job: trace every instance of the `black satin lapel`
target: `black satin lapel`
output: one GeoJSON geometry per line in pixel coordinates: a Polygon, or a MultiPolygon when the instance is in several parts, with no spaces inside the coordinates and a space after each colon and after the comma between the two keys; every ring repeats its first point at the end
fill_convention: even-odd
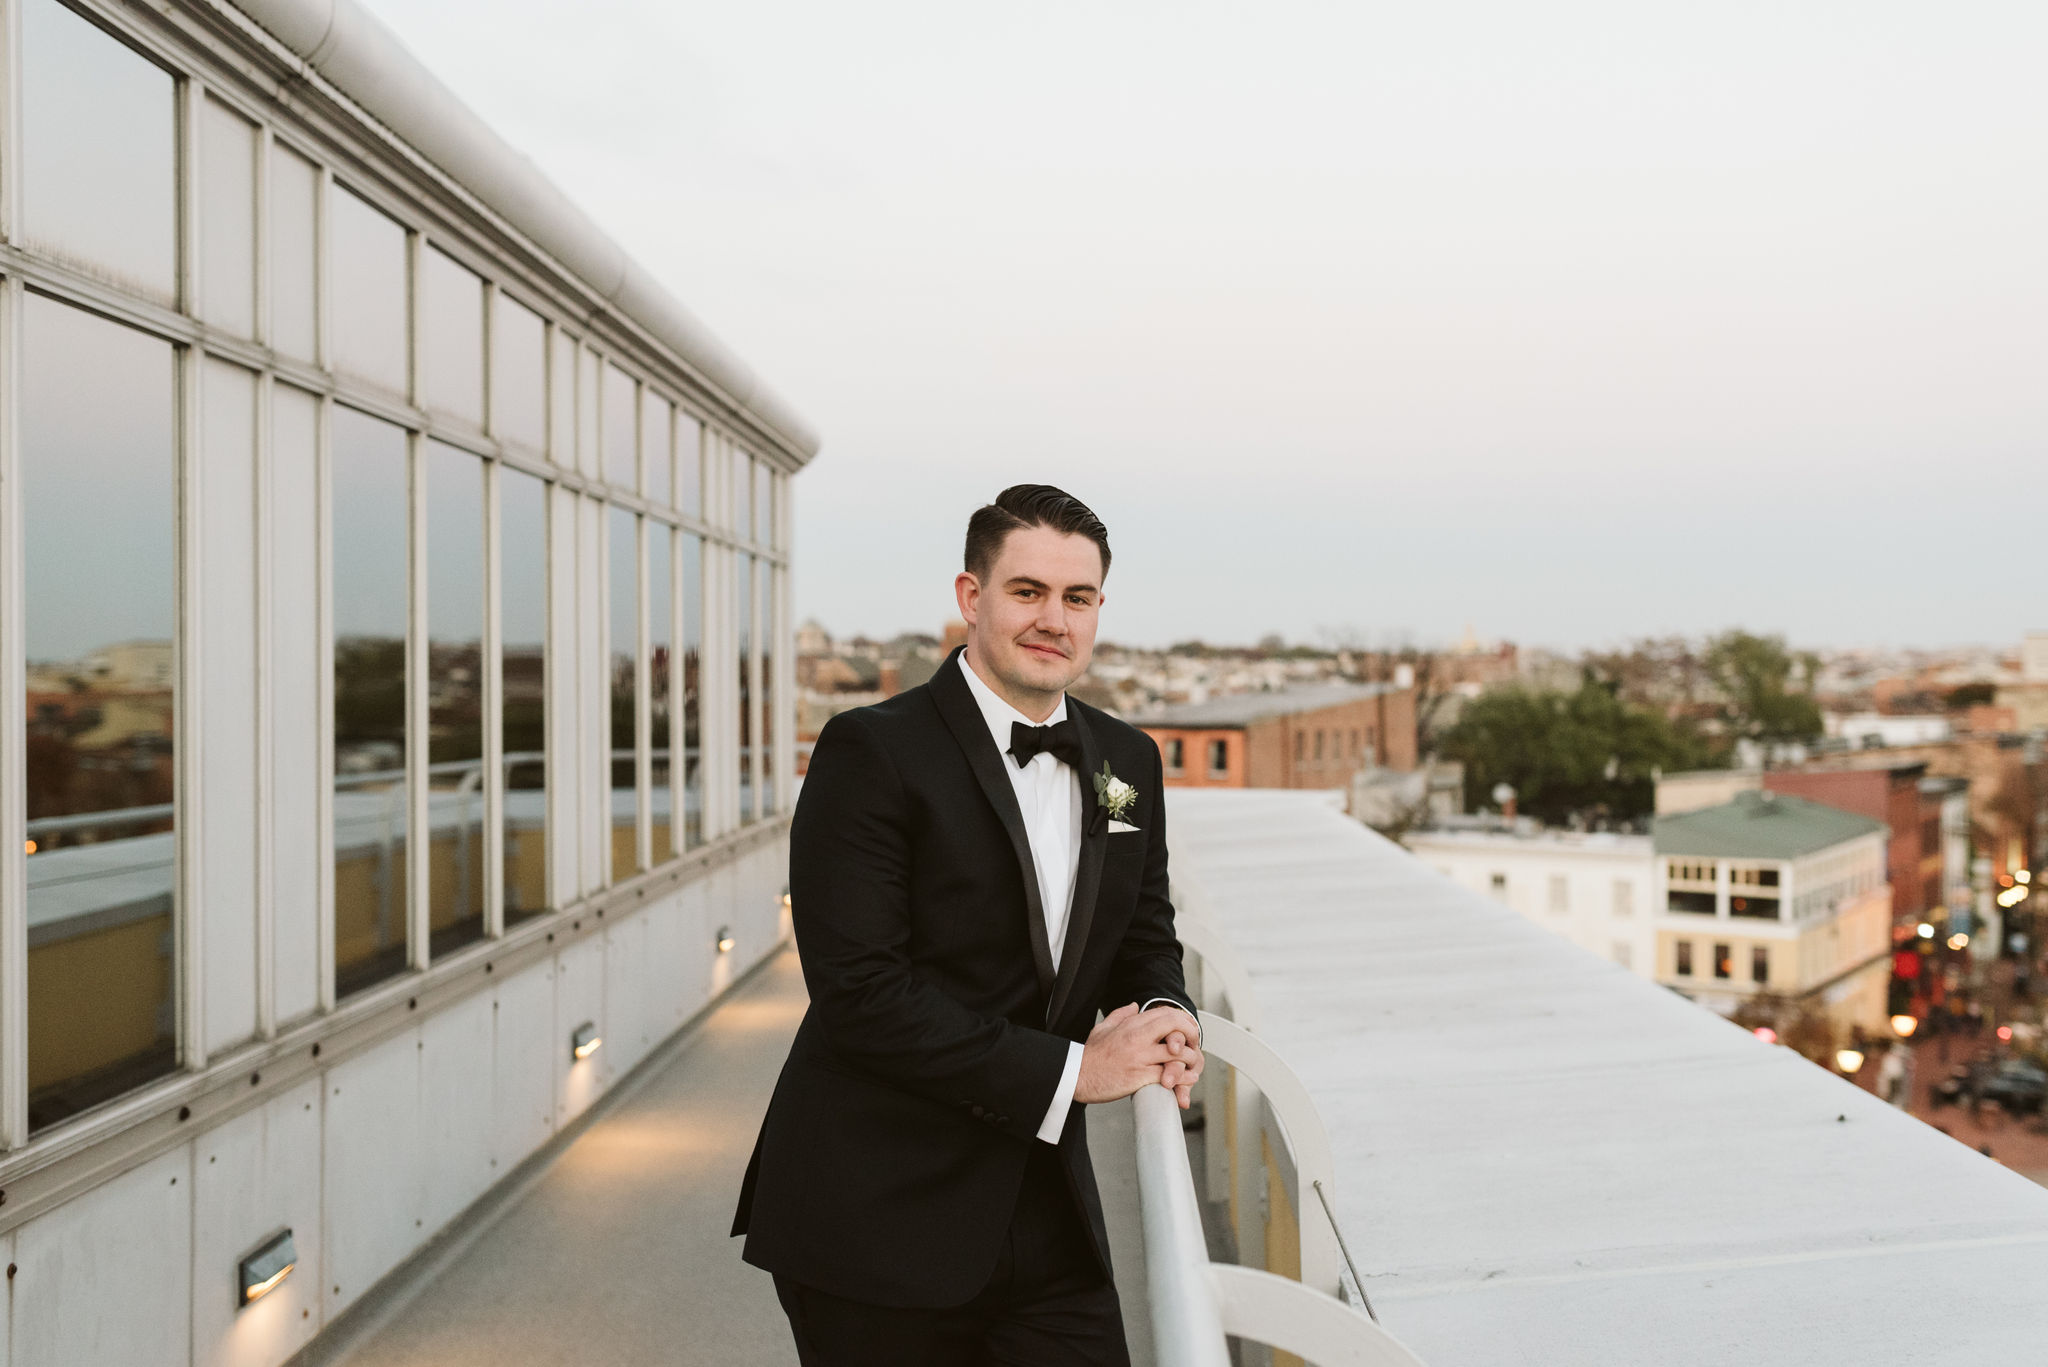
{"type": "Polygon", "coordinates": [[[1082,803],[1082,836],[1072,900],[1057,977],[1048,1014],[1048,1025],[1059,1018],[1066,1005],[1076,978],[1091,927],[1107,844],[1107,821],[1102,819],[1093,781],[1102,771],[1103,759],[1087,721],[1070,701],[1068,712],[1080,741],[1083,765],[1079,778],[1082,803]]]}
{"type": "Polygon", "coordinates": [[[1031,946],[1040,992],[1051,991],[1055,982],[1047,927],[1035,865],[1015,791],[1002,767],[1004,760],[960,671],[966,667],[958,648],[930,679],[928,688],[938,710],[964,752],[974,774],[1008,834],[1020,869],[1026,897],[1031,946]]]}

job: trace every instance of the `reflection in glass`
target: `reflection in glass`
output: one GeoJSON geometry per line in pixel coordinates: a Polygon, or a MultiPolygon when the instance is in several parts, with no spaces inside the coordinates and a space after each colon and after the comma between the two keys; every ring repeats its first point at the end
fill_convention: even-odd
{"type": "Polygon", "coordinates": [[[626,509],[611,508],[609,528],[610,653],[611,821],[612,878],[616,882],[632,876],[638,869],[637,834],[637,770],[636,707],[638,683],[639,626],[637,516],[626,509]]]}
{"type": "Polygon", "coordinates": [[[548,427],[550,440],[549,454],[554,463],[565,468],[576,468],[576,348],[568,335],[557,328],[551,334],[551,351],[548,375],[549,389],[548,427]]]}
{"type": "Polygon", "coordinates": [[[22,321],[20,398],[27,883],[27,1030],[29,1125],[34,1132],[175,1068],[173,739],[175,734],[174,370],[171,346],[35,295],[27,296],[22,321]]]}
{"type": "Polygon", "coordinates": [[[754,463],[746,453],[735,447],[731,449],[733,484],[733,528],[743,538],[753,537],[754,513],[754,463]]]}
{"type": "Polygon", "coordinates": [[[775,696],[774,652],[777,640],[775,627],[777,568],[763,559],[759,563],[761,602],[760,660],[761,721],[760,746],[762,754],[760,770],[762,776],[761,809],[763,816],[776,811],[774,702],[775,696]]]}
{"type": "Polygon", "coordinates": [[[273,142],[270,156],[269,207],[269,236],[266,247],[270,284],[271,345],[280,352],[307,361],[314,360],[316,347],[316,266],[318,171],[313,165],[278,142],[273,142]]]}
{"type": "Polygon", "coordinates": [[[754,557],[741,555],[736,558],[735,616],[738,666],[739,818],[742,823],[753,821],[756,815],[753,775],[754,739],[752,716],[754,666],[753,639],[754,557]]]}
{"type": "Polygon", "coordinates": [[[255,286],[255,174],[257,131],[254,126],[209,96],[202,104],[200,123],[200,217],[202,250],[200,266],[201,313],[208,323],[248,338],[254,334],[255,286]]]}
{"type": "Polygon", "coordinates": [[[356,376],[403,394],[407,389],[408,373],[406,232],[400,225],[337,185],[330,197],[331,255],[334,365],[356,376]]]}
{"type": "Polygon", "coordinates": [[[703,843],[702,812],[703,780],[701,761],[700,661],[703,635],[702,615],[703,593],[703,542],[697,535],[679,533],[681,569],[682,666],[680,679],[683,779],[679,796],[684,814],[684,849],[703,843]]]}
{"type": "Polygon", "coordinates": [[[509,926],[545,910],[547,904],[545,653],[547,623],[547,485],[535,477],[500,466],[500,504],[503,751],[506,769],[504,820],[504,923],[509,926]]]}
{"type": "Polygon", "coordinates": [[[174,81],[171,75],[55,0],[26,0],[20,11],[20,93],[23,235],[32,247],[69,260],[167,303],[174,299],[176,284],[174,81]]]}
{"type": "Polygon", "coordinates": [[[646,497],[659,507],[670,503],[672,476],[671,427],[671,405],[651,388],[643,387],[641,406],[641,443],[646,497]]]}
{"type": "Polygon", "coordinates": [[[547,438],[546,411],[547,399],[546,336],[542,318],[500,291],[493,306],[491,361],[493,372],[490,390],[493,434],[501,440],[519,443],[537,452],[545,450],[547,438]]]}
{"type": "Polygon", "coordinates": [[[400,428],[338,406],[331,421],[332,598],[334,625],[334,923],[337,996],[344,996],[400,972],[406,965],[408,818],[405,781],[408,520],[406,435],[400,428]]]}
{"type": "Polygon", "coordinates": [[[630,492],[638,492],[636,416],[636,387],[632,378],[613,366],[607,365],[603,368],[602,419],[602,438],[604,458],[602,479],[618,488],[630,492]]]}
{"type": "Polygon", "coordinates": [[[648,548],[648,674],[651,770],[650,807],[652,828],[651,861],[657,867],[679,852],[674,838],[671,781],[671,713],[673,621],[672,547],[675,533],[667,524],[649,519],[646,525],[648,548]]]}
{"type": "Polygon", "coordinates": [[[686,411],[678,409],[675,416],[676,424],[675,442],[676,468],[675,506],[684,514],[694,516],[702,513],[702,451],[703,429],[697,419],[686,411]]]}
{"type": "Polygon", "coordinates": [[[478,457],[435,441],[427,447],[426,487],[428,632],[428,878],[430,955],[437,956],[481,937],[484,932],[484,709],[483,686],[484,576],[484,465],[478,457]]]}
{"type": "Polygon", "coordinates": [[[424,400],[427,407],[482,426],[484,404],[484,287],[481,278],[431,246],[422,254],[419,298],[424,400]]]}

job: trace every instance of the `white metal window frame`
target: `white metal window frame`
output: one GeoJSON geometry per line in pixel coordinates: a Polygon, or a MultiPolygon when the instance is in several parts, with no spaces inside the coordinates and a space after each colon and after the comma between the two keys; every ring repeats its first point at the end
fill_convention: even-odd
{"type": "MultiPolygon", "coordinates": [[[[189,34],[185,16],[91,0],[61,1],[172,75],[176,105],[177,287],[175,308],[141,297],[17,243],[19,175],[0,175],[0,556],[0,1174],[58,1150],[71,1152],[156,1114],[157,1103],[207,1071],[200,836],[206,818],[197,765],[205,692],[197,671],[204,623],[192,566],[203,545],[193,484],[201,421],[199,381],[208,357],[230,362],[255,375],[256,564],[266,568],[271,545],[272,391],[281,380],[317,401],[316,433],[319,773],[314,776],[318,835],[318,1018],[342,1009],[334,990],[332,409],[338,401],[407,433],[409,498],[408,799],[414,833],[425,829],[426,581],[423,457],[428,439],[480,456],[485,466],[485,749],[486,939],[503,935],[503,763],[499,481],[506,466],[639,516],[642,583],[637,748],[643,845],[647,839],[647,665],[645,528],[656,523],[699,536],[703,548],[700,761],[705,846],[738,830],[737,765],[735,715],[723,692],[737,666],[730,602],[734,557],[742,547],[773,577],[778,715],[791,697],[787,607],[789,455],[753,447],[712,409],[632,354],[633,325],[617,318],[581,318],[550,298],[574,298],[542,265],[499,257],[478,244],[465,194],[363,118],[356,127],[287,113],[189,34]],[[28,1138],[23,576],[19,405],[23,300],[29,289],[170,344],[175,362],[175,479],[176,875],[173,917],[179,1071],[28,1138]],[[557,402],[556,365],[600,355],[633,378],[636,398],[645,386],[697,423],[702,515],[690,515],[578,472],[580,425],[547,419],[548,450],[494,435],[495,311],[508,296],[542,318],[548,405],[557,402]],[[408,387],[404,397],[332,372],[330,214],[338,169],[346,187],[406,231],[408,387]],[[199,316],[200,110],[209,97],[254,125],[255,336],[245,338],[211,327],[199,316]],[[428,242],[484,281],[484,425],[428,412],[422,403],[418,264],[428,242]],[[273,352],[270,183],[273,145],[282,145],[315,166],[315,356],[305,361],[273,352]],[[731,490],[713,450],[758,460],[781,486],[767,543],[732,525],[731,490]],[[586,335],[617,325],[616,343],[586,335]]],[[[256,585],[256,1040],[260,1044],[301,1023],[276,1020],[270,805],[274,681],[268,663],[268,570],[256,585]]],[[[20,166],[20,3],[0,0],[0,167],[20,166]]],[[[430,990],[426,858],[408,860],[408,991],[430,990]]],[[[550,609],[543,688],[550,699],[574,677],[550,609]]],[[[565,782],[578,739],[549,733],[545,768],[549,793],[565,782]]],[[[580,561],[561,552],[560,504],[548,494],[548,576],[577,571],[580,561]]],[[[778,724],[774,758],[754,762],[793,776],[792,726],[778,724]]],[[[682,644],[681,554],[672,555],[674,642],[682,644]]],[[[681,711],[672,711],[673,772],[682,795],[681,711]]],[[[581,911],[578,898],[519,928],[581,911]]],[[[755,593],[755,678],[764,604],[755,593]]],[[[576,806],[610,802],[607,784],[576,806]]],[[[686,821],[674,813],[679,860],[686,821]]],[[[684,424],[671,421],[671,454],[684,424]]]]}

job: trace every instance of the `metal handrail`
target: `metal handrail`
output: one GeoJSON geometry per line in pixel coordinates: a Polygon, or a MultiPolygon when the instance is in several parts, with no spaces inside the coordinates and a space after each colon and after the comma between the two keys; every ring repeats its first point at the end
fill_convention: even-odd
{"type": "Polygon", "coordinates": [[[1228,1367],[1228,1336],[1264,1343],[1327,1367],[1423,1367],[1421,1360],[1367,1315],[1303,1283],[1255,1269],[1209,1261],[1178,1108],[1167,1088],[1146,1086],[1134,1096],[1137,1166],[1147,1268],[1147,1282],[1156,1360],[1171,1367],[1228,1367]]]}

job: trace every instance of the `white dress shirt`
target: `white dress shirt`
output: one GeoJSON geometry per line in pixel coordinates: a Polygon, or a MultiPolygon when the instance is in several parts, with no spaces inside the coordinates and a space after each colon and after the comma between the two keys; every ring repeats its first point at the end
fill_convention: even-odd
{"type": "MultiPolygon", "coordinates": [[[[1067,719],[1067,701],[1063,693],[1051,715],[1038,723],[1015,709],[980,679],[962,651],[958,665],[989,728],[1022,814],[1040,893],[1053,967],[1058,972],[1071,910],[1083,829],[1083,807],[1079,777],[1075,769],[1048,752],[1037,753],[1026,765],[1018,766],[1010,753],[1012,724],[1052,725],[1067,719]]],[[[1058,1143],[1077,1087],[1084,1046],[1072,1041],[1060,1082],[1036,1137],[1048,1143],[1058,1143]]]]}

